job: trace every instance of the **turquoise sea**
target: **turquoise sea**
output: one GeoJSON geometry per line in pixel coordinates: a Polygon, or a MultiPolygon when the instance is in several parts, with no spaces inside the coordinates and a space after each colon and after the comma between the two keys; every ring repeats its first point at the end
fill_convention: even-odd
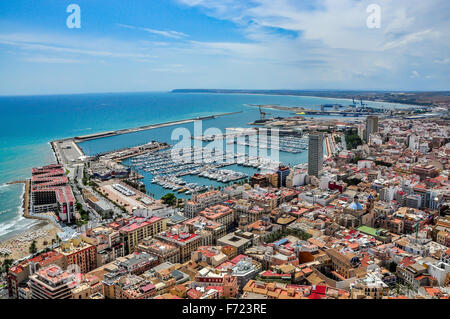
{"type": "MultiPolygon", "coordinates": [[[[231,94],[178,94],[163,92],[159,93],[131,93],[31,96],[0,97],[0,240],[30,226],[36,222],[24,219],[21,214],[21,198],[23,191],[23,185],[6,185],[7,182],[28,178],[32,167],[55,162],[49,143],[50,140],[105,131],[139,126],[207,115],[239,111],[243,113],[202,121],[203,128],[216,127],[223,130],[227,127],[242,127],[259,117],[259,109],[244,104],[276,104],[290,106],[300,106],[318,109],[320,104],[339,103],[347,106],[351,101],[340,99],[332,99],[309,97],[265,95],[231,94]]],[[[146,143],[152,140],[166,141],[173,144],[177,141],[171,141],[173,126],[84,142],[80,145],[87,154],[93,154],[118,148],[146,143]]],[[[283,162],[292,164],[304,162],[307,156],[305,152],[297,155],[285,153],[280,156],[283,162]]],[[[274,110],[266,110],[273,116],[285,116],[290,113],[274,110]]],[[[370,106],[401,107],[385,103],[369,103],[370,106]]],[[[194,124],[190,123],[182,126],[192,129],[194,124]]]]}

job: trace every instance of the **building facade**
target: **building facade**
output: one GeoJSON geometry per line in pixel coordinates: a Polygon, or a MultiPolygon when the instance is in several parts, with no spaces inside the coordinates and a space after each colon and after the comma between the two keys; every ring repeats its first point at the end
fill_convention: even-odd
{"type": "Polygon", "coordinates": [[[308,174],[318,177],[320,172],[323,167],[323,133],[317,132],[313,132],[315,133],[310,133],[309,137],[308,160],[308,174]]]}

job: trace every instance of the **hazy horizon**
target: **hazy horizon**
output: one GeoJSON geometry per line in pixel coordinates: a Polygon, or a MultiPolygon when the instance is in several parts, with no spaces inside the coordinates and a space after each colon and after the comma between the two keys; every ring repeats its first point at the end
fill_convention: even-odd
{"type": "MultiPolygon", "coordinates": [[[[49,93],[21,94],[0,94],[0,97],[21,97],[44,96],[76,95],[112,94],[136,94],[143,93],[141,94],[150,93],[173,93],[174,90],[210,90],[233,91],[244,91],[242,92],[224,92],[224,94],[252,94],[254,93],[245,93],[249,91],[258,91],[271,92],[266,94],[274,93],[279,91],[292,92],[334,92],[349,92],[372,93],[381,93],[385,92],[398,93],[450,93],[450,90],[428,90],[424,91],[412,90],[390,90],[350,89],[244,89],[212,88],[176,88],[167,90],[129,91],[111,91],[73,92],[49,93]]],[[[214,92],[182,92],[183,93],[216,93],[214,92]]],[[[175,95],[181,92],[178,92],[174,92],[175,95]]],[[[340,99],[346,99],[345,97],[340,99]]]]}

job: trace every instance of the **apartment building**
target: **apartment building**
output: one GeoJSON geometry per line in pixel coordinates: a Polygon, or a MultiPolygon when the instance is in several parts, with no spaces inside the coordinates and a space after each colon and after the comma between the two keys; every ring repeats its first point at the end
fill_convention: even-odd
{"type": "Polygon", "coordinates": [[[188,229],[181,229],[181,227],[173,227],[170,231],[166,231],[162,232],[155,237],[162,241],[173,245],[179,248],[180,252],[180,262],[183,263],[190,260],[192,252],[198,249],[201,244],[202,238],[198,234],[190,233],[189,234],[188,229]]]}
{"type": "Polygon", "coordinates": [[[142,252],[146,252],[155,256],[158,258],[158,263],[161,264],[165,262],[178,263],[180,262],[180,249],[179,247],[157,239],[156,238],[148,237],[143,240],[136,248],[136,251],[142,252]]]}
{"type": "Polygon", "coordinates": [[[156,293],[155,285],[149,281],[140,276],[128,274],[117,281],[114,285],[115,299],[149,299],[155,295],[156,293]]]}
{"type": "Polygon", "coordinates": [[[81,273],[86,273],[91,271],[97,268],[97,252],[96,247],[84,241],[81,237],[77,237],[65,242],[62,242],[59,247],[54,250],[64,256],[64,263],[66,267],[67,267],[73,264],[77,264],[81,273]]]}
{"type": "Polygon", "coordinates": [[[31,290],[31,299],[69,299],[72,297],[71,293],[71,289],[75,287],[77,282],[76,274],[65,271],[54,264],[36,271],[33,275],[30,276],[30,281],[29,285],[31,290]]]}
{"type": "Polygon", "coordinates": [[[217,240],[218,239],[226,234],[226,227],[222,224],[209,219],[201,215],[195,217],[184,222],[183,224],[188,226],[190,233],[197,233],[201,235],[205,232],[209,233],[206,237],[211,239],[209,240],[203,239],[203,245],[212,245],[216,244],[217,240]]]}
{"type": "Polygon", "coordinates": [[[125,250],[124,246],[123,239],[119,231],[109,227],[105,226],[100,226],[88,229],[85,233],[81,235],[82,239],[86,242],[97,247],[97,267],[104,265],[116,259],[125,255],[125,250]]]}
{"type": "Polygon", "coordinates": [[[310,133],[309,138],[308,145],[309,143],[308,152],[308,174],[318,177],[320,172],[322,171],[323,165],[323,133],[318,132],[310,133]]]}
{"type": "Polygon", "coordinates": [[[192,253],[192,255],[191,259],[196,262],[204,262],[211,266],[215,267],[226,261],[229,258],[221,251],[221,247],[211,246],[201,246],[201,247],[192,253]]]}
{"type": "Polygon", "coordinates": [[[375,299],[380,299],[388,295],[389,289],[388,285],[383,281],[379,272],[369,272],[365,277],[357,280],[351,284],[351,292],[355,299],[362,295],[368,297],[375,299]]]}
{"type": "Polygon", "coordinates": [[[9,269],[7,277],[9,297],[15,299],[21,299],[19,295],[19,291],[21,287],[23,287],[28,280],[30,275],[34,274],[38,270],[50,265],[56,265],[64,269],[65,269],[65,259],[63,255],[55,251],[51,251],[49,252],[43,253],[33,258],[24,261],[15,266],[14,266],[9,269]]]}
{"type": "Polygon", "coordinates": [[[235,221],[236,220],[236,216],[235,211],[231,208],[227,206],[223,205],[216,205],[214,206],[208,207],[199,213],[199,215],[204,217],[214,222],[219,223],[223,225],[227,228],[231,226],[235,221]]]}
{"type": "Polygon", "coordinates": [[[46,166],[32,169],[31,186],[31,209],[33,213],[43,213],[51,211],[55,213],[63,221],[69,223],[74,222],[75,206],[75,199],[71,188],[68,184],[68,179],[61,164],[54,164],[46,166]]]}
{"type": "Polygon", "coordinates": [[[150,269],[158,264],[158,258],[155,256],[146,252],[137,252],[117,259],[117,266],[127,271],[127,273],[132,274],[139,275],[150,269]]]}
{"type": "Polygon", "coordinates": [[[206,207],[218,204],[228,199],[228,195],[224,194],[217,190],[213,190],[200,194],[196,194],[192,196],[192,200],[186,202],[184,209],[185,217],[190,218],[195,217],[198,213],[206,208],[206,207]]]}
{"type": "Polygon", "coordinates": [[[122,236],[125,248],[125,253],[128,254],[133,253],[136,247],[143,239],[157,234],[166,230],[166,219],[161,218],[156,216],[144,218],[135,216],[125,221],[126,225],[120,228],[120,232],[122,236]]]}

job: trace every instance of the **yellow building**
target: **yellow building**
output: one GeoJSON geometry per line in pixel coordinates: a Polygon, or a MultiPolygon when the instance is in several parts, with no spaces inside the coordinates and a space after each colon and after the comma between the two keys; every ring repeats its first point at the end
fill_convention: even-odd
{"type": "Polygon", "coordinates": [[[166,230],[167,226],[166,223],[166,219],[154,216],[150,218],[134,217],[128,220],[128,224],[119,229],[121,234],[122,234],[127,255],[133,253],[136,247],[143,239],[157,234],[166,230]]]}
{"type": "Polygon", "coordinates": [[[65,267],[69,267],[69,266],[74,264],[78,266],[81,273],[86,273],[96,268],[97,266],[97,252],[96,247],[84,241],[81,237],[77,237],[65,242],[62,242],[59,247],[54,250],[56,251],[64,256],[64,261],[65,267]]]}

